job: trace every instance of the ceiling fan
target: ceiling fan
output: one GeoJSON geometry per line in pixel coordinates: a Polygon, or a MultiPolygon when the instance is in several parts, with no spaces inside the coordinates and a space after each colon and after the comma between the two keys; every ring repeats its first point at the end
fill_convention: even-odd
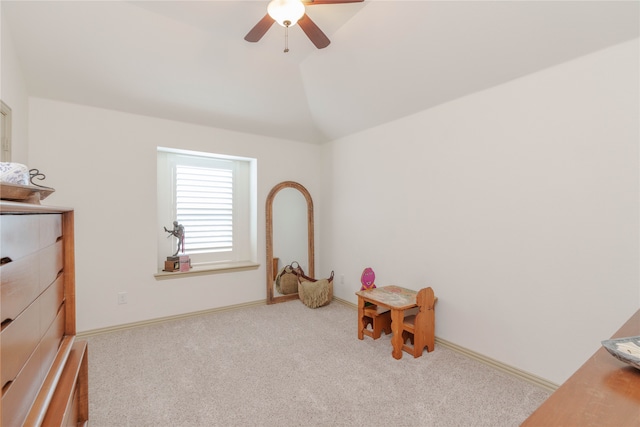
{"type": "MultiPolygon", "coordinates": [[[[361,2],[365,0],[271,0],[267,7],[267,13],[249,32],[244,38],[247,42],[258,42],[267,32],[274,22],[278,22],[281,26],[285,27],[285,42],[287,42],[288,32],[288,28],[298,23],[302,29],[314,45],[319,49],[325,48],[330,44],[330,40],[322,31],[308,16],[305,12],[305,5],[336,4],[361,2]]],[[[289,52],[286,44],[285,45],[285,52],[289,52]]]]}

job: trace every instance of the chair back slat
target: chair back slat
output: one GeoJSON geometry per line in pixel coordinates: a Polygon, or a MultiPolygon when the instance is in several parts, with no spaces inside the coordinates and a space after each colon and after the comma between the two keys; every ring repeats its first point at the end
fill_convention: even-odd
{"type": "Polygon", "coordinates": [[[433,351],[435,340],[434,334],[435,328],[435,303],[437,300],[431,287],[427,287],[419,290],[416,297],[416,303],[419,309],[417,315],[408,316],[404,319],[403,326],[403,341],[405,344],[408,338],[414,346],[403,344],[403,350],[411,354],[416,358],[422,355],[425,346],[428,352],[433,351]]]}

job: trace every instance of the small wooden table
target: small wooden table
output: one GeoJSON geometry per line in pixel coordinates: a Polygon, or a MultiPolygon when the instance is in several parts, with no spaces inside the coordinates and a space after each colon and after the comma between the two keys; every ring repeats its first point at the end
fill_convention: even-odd
{"type": "MultiPolygon", "coordinates": [[[[526,427],[550,426],[569,427],[640,426],[640,370],[618,360],[601,347],[596,353],[546,400],[521,426],[526,427]]],[[[640,309],[611,337],[618,338],[640,335],[640,309]]]]}
{"type": "Polygon", "coordinates": [[[363,331],[365,327],[364,316],[364,309],[366,301],[381,307],[385,307],[391,309],[391,320],[392,338],[391,340],[393,348],[392,355],[395,359],[402,359],[402,327],[404,320],[404,311],[412,308],[417,307],[416,299],[417,291],[412,290],[392,285],[368,290],[364,290],[356,292],[358,299],[358,339],[363,340],[364,336],[363,331]]]}

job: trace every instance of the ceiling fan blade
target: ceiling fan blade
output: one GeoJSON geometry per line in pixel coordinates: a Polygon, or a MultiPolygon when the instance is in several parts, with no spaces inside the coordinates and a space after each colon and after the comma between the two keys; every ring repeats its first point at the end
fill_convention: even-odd
{"type": "Polygon", "coordinates": [[[302,0],[305,5],[329,4],[333,4],[350,3],[362,2],[365,0],[302,0]]]}
{"type": "Polygon", "coordinates": [[[311,19],[308,15],[304,14],[302,18],[298,22],[298,24],[315,46],[319,49],[327,47],[330,43],[329,39],[311,19]]]}
{"type": "Polygon", "coordinates": [[[258,42],[266,33],[275,21],[272,17],[267,14],[250,30],[244,38],[247,42],[258,42]]]}

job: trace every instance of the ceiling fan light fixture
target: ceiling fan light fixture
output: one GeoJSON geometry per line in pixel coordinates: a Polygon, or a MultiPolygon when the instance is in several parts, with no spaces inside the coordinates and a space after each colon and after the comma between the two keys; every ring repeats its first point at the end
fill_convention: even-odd
{"type": "Polygon", "coordinates": [[[280,25],[284,27],[289,27],[295,25],[298,21],[305,13],[305,8],[300,0],[272,0],[267,7],[267,13],[280,25]]]}

